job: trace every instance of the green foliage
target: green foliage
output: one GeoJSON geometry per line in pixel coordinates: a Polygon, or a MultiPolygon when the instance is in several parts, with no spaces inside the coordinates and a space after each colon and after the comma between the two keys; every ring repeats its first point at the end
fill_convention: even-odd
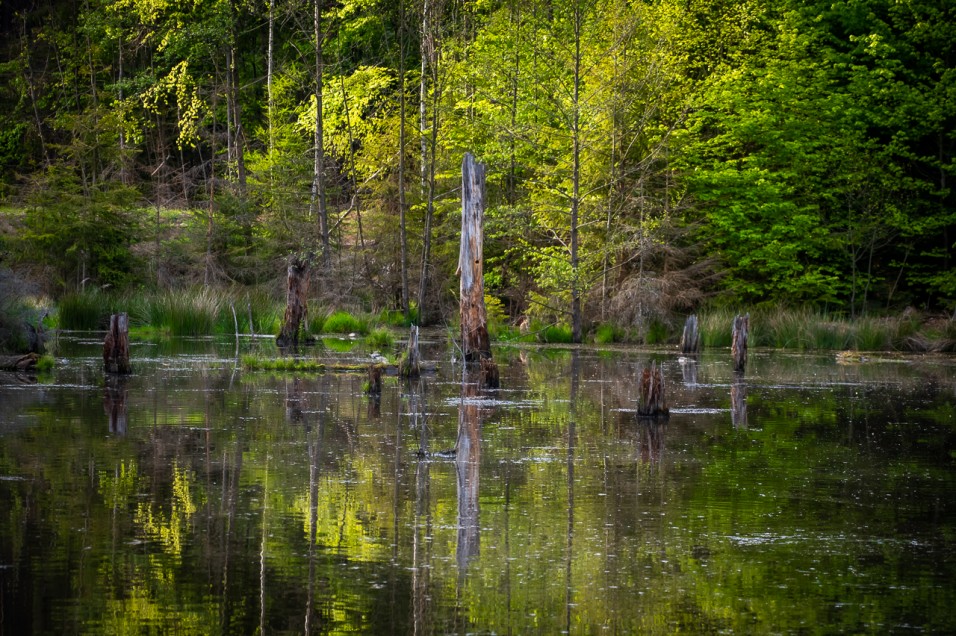
{"type": "Polygon", "coordinates": [[[566,344],[572,342],[572,332],[570,326],[562,324],[549,325],[538,331],[538,339],[543,342],[554,344],[566,344]]]}
{"type": "Polygon", "coordinates": [[[24,219],[22,232],[10,243],[15,256],[20,262],[40,262],[46,264],[58,288],[68,289],[90,285],[99,285],[107,288],[120,289],[133,280],[137,263],[131,248],[140,236],[140,221],[135,212],[136,192],[128,188],[112,184],[84,191],[74,176],[60,169],[52,169],[36,182],[24,219]]]}
{"type": "Polygon", "coordinates": [[[59,328],[70,330],[91,330],[106,329],[109,324],[110,315],[116,312],[116,303],[113,297],[94,288],[90,290],[67,294],[60,299],[57,304],[59,328]]]}
{"type": "Polygon", "coordinates": [[[600,344],[610,344],[619,341],[621,338],[620,330],[613,325],[607,324],[602,324],[597,327],[595,332],[594,339],[595,343],[600,344]]]}
{"type": "Polygon", "coordinates": [[[217,332],[231,333],[234,329],[232,315],[228,308],[228,302],[223,294],[208,288],[172,290],[142,298],[142,304],[134,309],[136,313],[131,315],[130,319],[164,329],[174,336],[194,336],[211,335],[217,332]]]}
{"type": "Polygon", "coordinates": [[[390,347],[394,344],[394,336],[387,328],[378,328],[371,331],[365,338],[366,345],[373,348],[382,349],[386,349],[390,347]]]}
{"type": "Polygon", "coordinates": [[[323,333],[348,334],[352,333],[363,334],[368,333],[368,322],[347,312],[342,311],[338,311],[333,313],[324,320],[323,333]]]}

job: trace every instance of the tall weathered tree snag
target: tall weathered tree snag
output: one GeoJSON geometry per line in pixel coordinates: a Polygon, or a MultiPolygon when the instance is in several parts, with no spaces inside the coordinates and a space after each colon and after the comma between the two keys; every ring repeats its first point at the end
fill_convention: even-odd
{"type": "Polygon", "coordinates": [[[111,314],[109,329],[105,338],[103,355],[105,372],[111,374],[131,374],[132,370],[129,359],[129,346],[128,317],[126,313],[111,314]]]}
{"type": "Polygon", "coordinates": [[[688,354],[697,354],[700,350],[700,336],[697,316],[692,314],[686,318],[679,346],[681,353],[688,354]]]}
{"type": "Polygon", "coordinates": [[[471,153],[465,153],[462,164],[462,223],[458,273],[460,277],[460,306],[462,351],[465,362],[480,362],[483,376],[487,381],[485,386],[497,386],[497,369],[493,363],[487,326],[487,318],[484,300],[483,273],[483,216],[485,204],[485,165],[476,162],[471,153]]]}
{"type": "Polygon", "coordinates": [[[278,347],[295,346],[299,345],[300,332],[307,317],[307,296],[309,288],[309,277],[311,270],[312,260],[310,256],[294,255],[290,257],[287,272],[287,305],[284,316],[282,328],[276,342],[278,347]]]}
{"type": "Polygon", "coordinates": [[[749,313],[742,316],[740,315],[735,316],[733,323],[732,338],[732,355],[734,367],[734,372],[743,373],[745,369],[747,356],[747,343],[749,328],[749,313]]]}

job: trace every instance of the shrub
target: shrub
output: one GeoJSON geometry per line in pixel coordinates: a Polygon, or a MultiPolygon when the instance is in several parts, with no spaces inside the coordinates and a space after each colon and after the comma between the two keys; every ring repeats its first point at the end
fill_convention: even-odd
{"type": "Polygon", "coordinates": [[[546,343],[557,343],[564,344],[572,342],[572,331],[570,326],[561,324],[559,325],[550,325],[542,329],[539,333],[539,339],[546,343]]]}

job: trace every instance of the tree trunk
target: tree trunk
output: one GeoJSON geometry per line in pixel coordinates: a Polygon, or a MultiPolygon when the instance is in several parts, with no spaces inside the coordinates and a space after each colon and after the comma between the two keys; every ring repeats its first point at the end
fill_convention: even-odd
{"type": "Polygon", "coordinates": [[[129,359],[129,348],[128,317],[126,313],[111,314],[109,330],[105,338],[103,355],[105,372],[109,374],[131,374],[132,370],[129,359]]]}
{"type": "Polygon", "coordinates": [[[747,343],[749,328],[749,313],[742,316],[738,315],[734,318],[732,336],[732,355],[734,366],[734,372],[743,373],[745,369],[747,358],[747,343]]]}
{"type": "Polygon", "coordinates": [[[484,301],[483,272],[483,216],[485,204],[485,164],[476,163],[472,153],[466,153],[462,163],[462,215],[461,238],[458,271],[460,278],[460,306],[462,350],[465,361],[469,362],[491,357],[486,311],[484,301]]]}
{"type": "Polygon", "coordinates": [[[277,346],[282,347],[290,346],[294,347],[299,344],[300,331],[307,316],[307,296],[309,288],[309,277],[311,270],[311,259],[293,255],[290,259],[287,272],[287,305],[281,330],[276,342],[277,346]]]}
{"type": "Polygon", "coordinates": [[[402,301],[402,310],[406,320],[410,322],[410,299],[408,273],[408,259],[406,217],[405,166],[405,147],[406,143],[405,112],[406,99],[405,88],[405,13],[404,2],[400,1],[399,6],[399,63],[400,97],[399,112],[400,116],[399,125],[398,185],[400,232],[400,238],[402,301]]]}
{"type": "Polygon", "coordinates": [[[321,0],[314,1],[315,70],[315,89],[316,115],[314,135],[314,156],[312,198],[312,206],[317,215],[322,249],[322,265],[326,275],[330,267],[330,242],[324,178],[324,124],[323,101],[323,80],[324,70],[323,47],[324,35],[321,29],[321,13],[322,5],[321,0]]]}
{"type": "Polygon", "coordinates": [[[419,327],[414,325],[410,329],[410,333],[408,342],[406,352],[399,364],[399,373],[401,377],[415,378],[419,376],[421,371],[421,359],[419,345],[419,327]]]}
{"type": "Polygon", "coordinates": [[[574,45],[575,49],[573,87],[572,116],[572,150],[573,154],[571,211],[570,226],[570,258],[572,281],[571,295],[572,299],[571,313],[572,339],[573,343],[580,343],[583,338],[583,332],[579,270],[579,257],[578,252],[579,240],[580,166],[580,96],[581,74],[581,35],[582,19],[580,6],[576,1],[574,12],[574,45]]]}
{"type": "Polygon", "coordinates": [[[700,336],[697,315],[690,315],[686,319],[679,346],[681,353],[688,354],[697,354],[700,350],[700,336]]]}

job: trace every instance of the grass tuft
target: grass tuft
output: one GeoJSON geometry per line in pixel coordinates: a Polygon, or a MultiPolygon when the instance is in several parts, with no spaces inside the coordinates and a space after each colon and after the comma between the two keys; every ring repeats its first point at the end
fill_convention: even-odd
{"type": "Polygon", "coordinates": [[[368,321],[358,318],[347,312],[343,311],[339,311],[330,315],[324,322],[322,333],[328,333],[349,334],[351,333],[368,334],[368,321]]]}

